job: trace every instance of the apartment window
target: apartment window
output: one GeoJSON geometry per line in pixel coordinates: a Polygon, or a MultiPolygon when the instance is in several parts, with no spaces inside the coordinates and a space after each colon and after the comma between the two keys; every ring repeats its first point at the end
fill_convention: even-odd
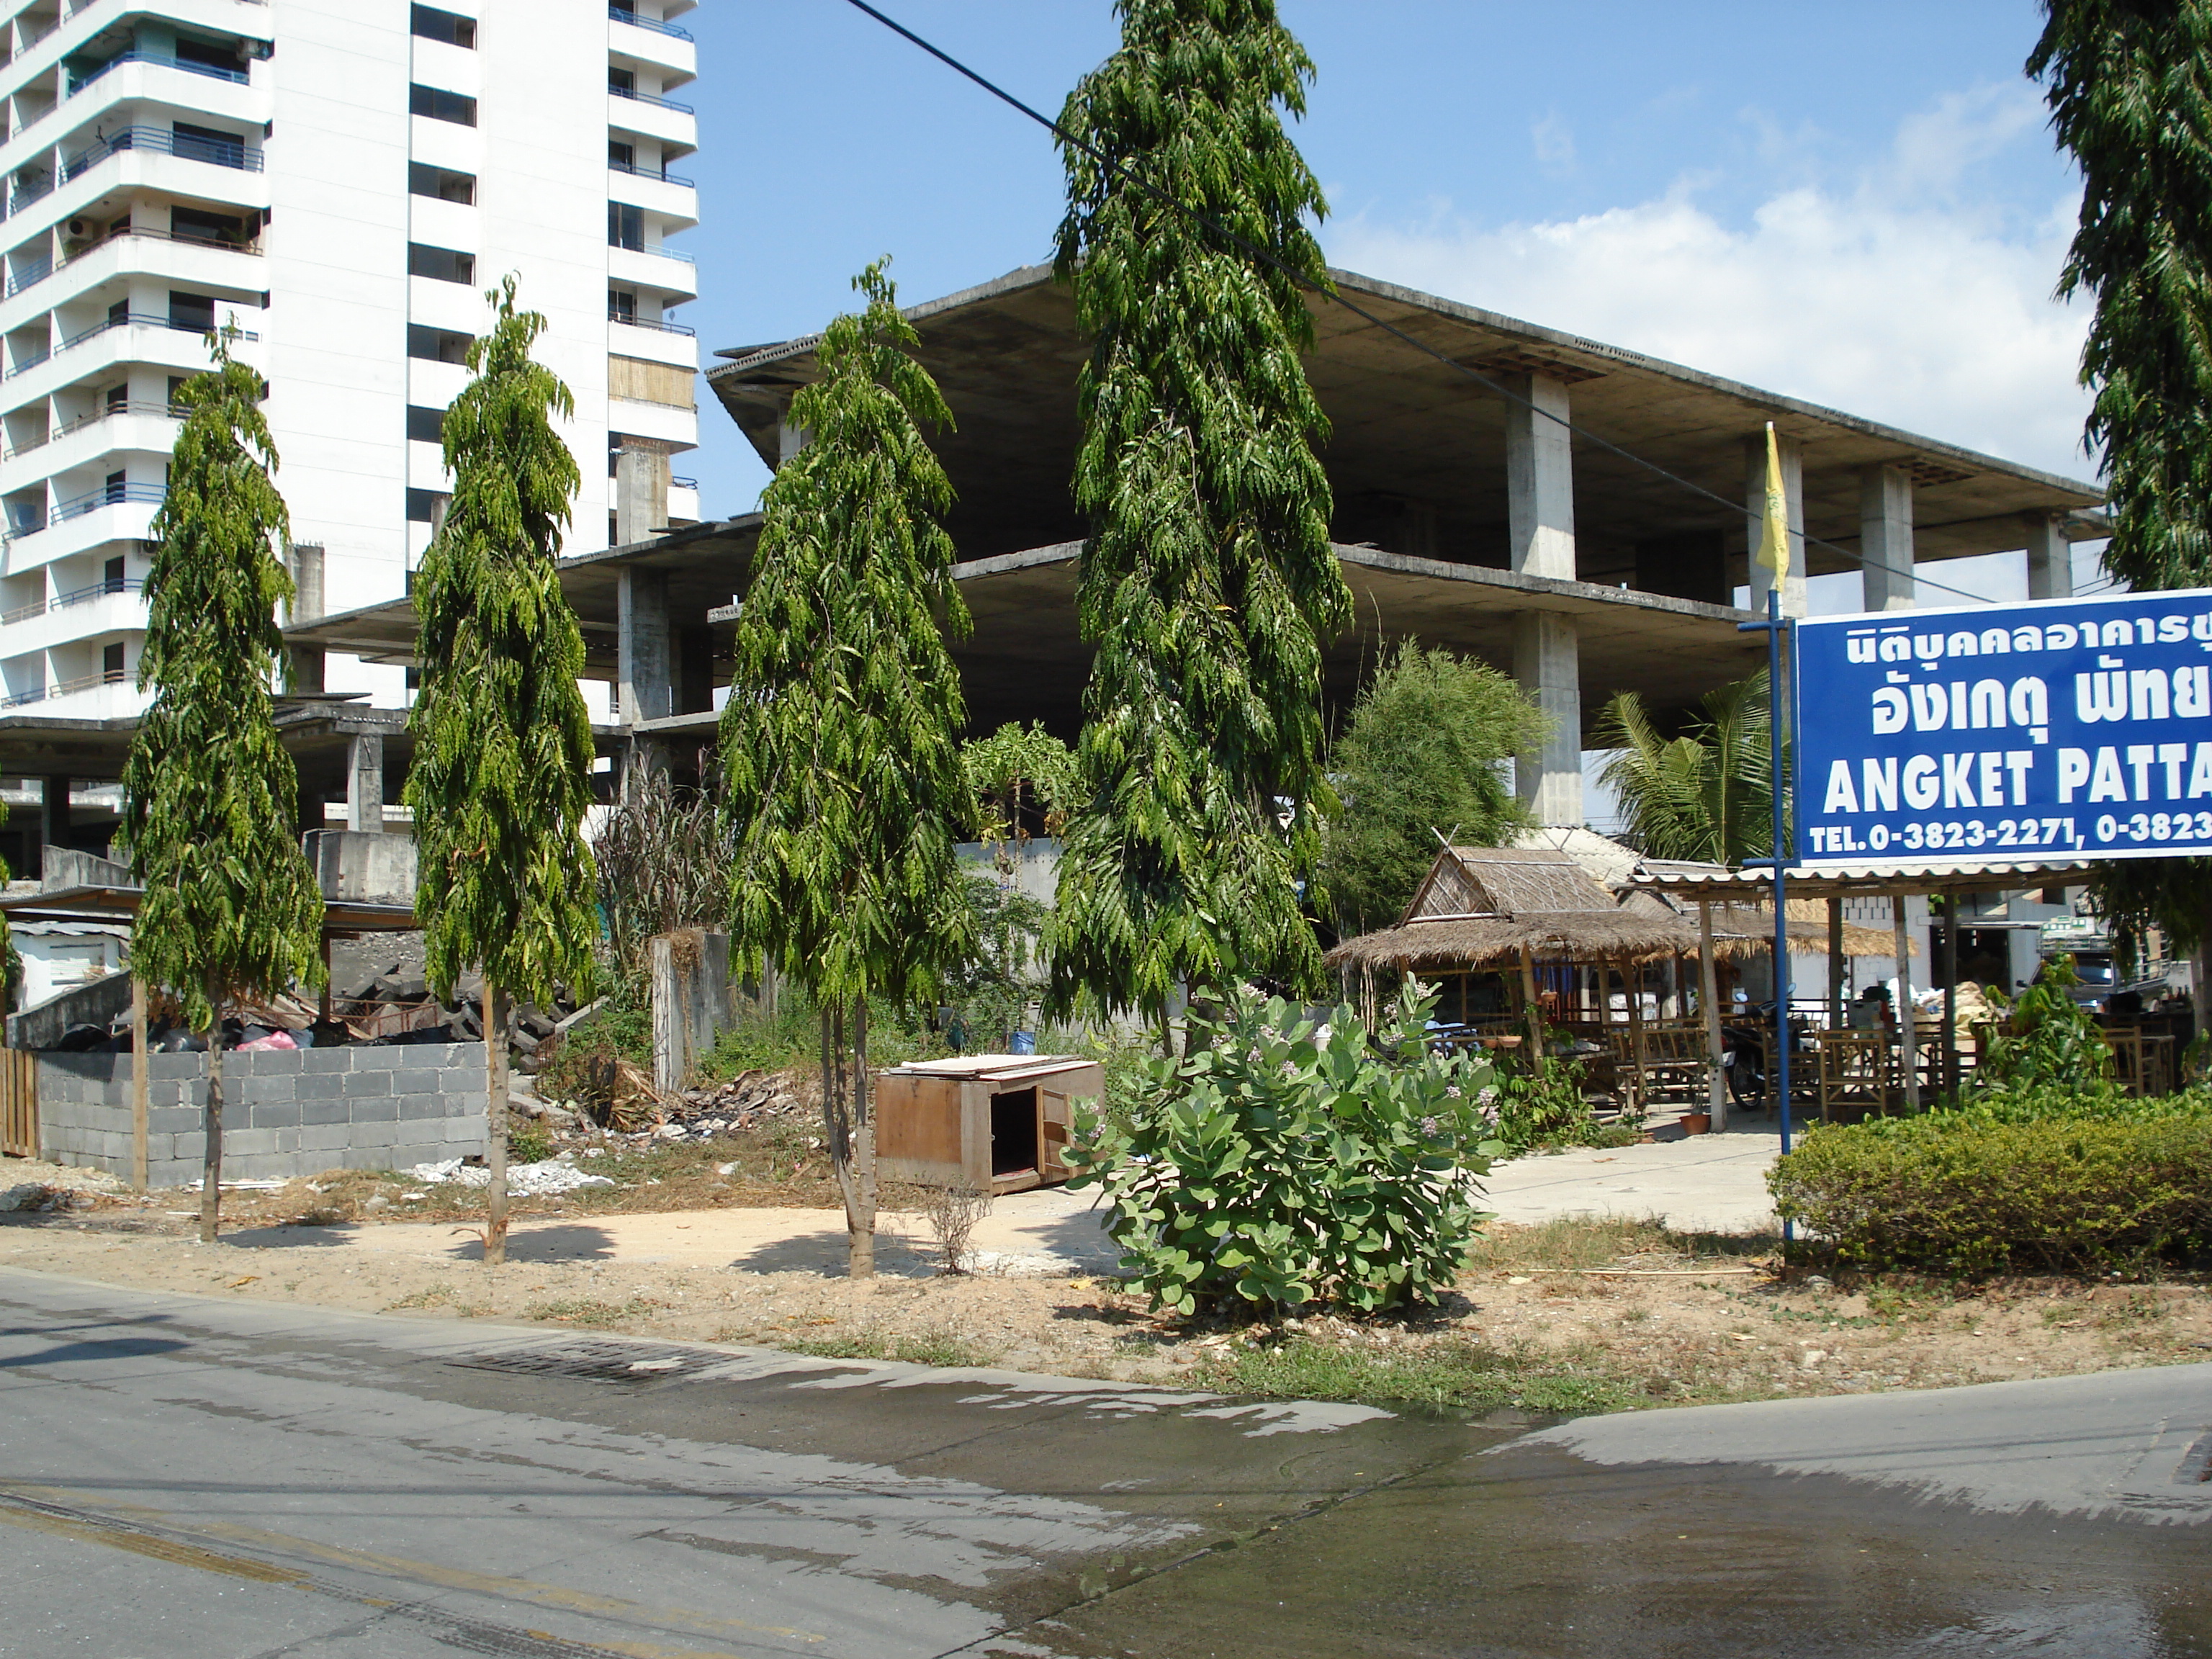
{"type": "Polygon", "coordinates": [[[172,329],[202,333],[212,331],[216,325],[214,301],[211,297],[171,290],[169,296],[169,325],[172,329]]]}
{"type": "Polygon", "coordinates": [[[131,321],[128,300],[112,302],[108,309],[107,324],[110,327],[120,326],[131,321]]]}
{"type": "Polygon", "coordinates": [[[410,243],[409,248],[409,275],[466,285],[475,283],[475,259],[472,254],[425,245],[410,243]]]}
{"type": "Polygon", "coordinates": [[[473,204],[477,181],[475,175],[411,161],[409,173],[409,190],[414,195],[467,205],[473,204]]]}
{"type": "Polygon", "coordinates": [[[104,499],[106,504],[120,504],[127,499],[128,475],[123,471],[116,471],[106,476],[104,482],[104,499]]]}
{"type": "Polygon", "coordinates": [[[627,172],[635,170],[636,150],[635,143],[611,139],[608,145],[609,161],[611,167],[627,172]]]}
{"type": "Polygon", "coordinates": [[[608,308],[610,319],[625,322],[635,322],[636,317],[637,298],[634,292],[611,288],[608,293],[608,308]]]}
{"type": "Polygon", "coordinates": [[[630,95],[635,92],[635,74],[629,70],[610,66],[608,72],[608,83],[610,91],[619,95],[630,95]]]}
{"type": "Polygon", "coordinates": [[[430,6],[417,4],[412,6],[410,30],[413,35],[468,49],[476,47],[477,21],[471,18],[430,6]]]}
{"type": "Polygon", "coordinates": [[[406,434],[410,441],[436,444],[442,442],[442,422],[446,410],[442,409],[410,404],[406,411],[406,434]]]}
{"type": "Polygon", "coordinates": [[[410,358],[455,364],[464,364],[471,339],[470,335],[419,325],[409,325],[407,349],[410,358]]]}
{"type": "Polygon", "coordinates": [[[109,593],[118,593],[125,591],[127,568],[125,558],[119,556],[105,560],[103,569],[103,590],[109,593]]]}
{"type": "Polygon", "coordinates": [[[184,207],[171,208],[171,236],[181,240],[235,247],[244,246],[248,240],[246,223],[243,217],[211,213],[204,210],[184,207]]]}
{"type": "Polygon", "coordinates": [[[406,504],[407,518],[410,522],[430,524],[435,522],[437,508],[449,498],[444,492],[411,488],[406,490],[406,504]]]}
{"type": "Polygon", "coordinates": [[[410,85],[410,114],[469,126],[477,125],[477,100],[466,95],[417,83],[410,85]]]}
{"type": "Polygon", "coordinates": [[[246,166],[246,141],[240,135],[225,131],[208,128],[185,122],[172,122],[172,147],[178,157],[243,170],[246,166]]]}
{"type": "Polygon", "coordinates": [[[106,391],[103,400],[106,412],[111,415],[123,412],[127,409],[129,399],[129,389],[127,382],[112,386],[106,391]]]}
{"type": "MultiPolygon", "coordinates": [[[[173,412],[181,409],[181,393],[191,377],[179,376],[170,376],[167,384],[167,406],[173,412]]],[[[127,398],[127,387],[125,392],[127,398]]]]}
{"type": "Polygon", "coordinates": [[[641,252],[645,246],[642,210],[634,205],[609,202],[608,206],[608,241],[610,246],[641,252]]]}
{"type": "Polygon", "coordinates": [[[178,63],[216,70],[229,75],[238,75],[245,70],[245,63],[236,46],[192,40],[180,35],[175,40],[174,52],[178,63]]]}
{"type": "Polygon", "coordinates": [[[102,652],[102,679],[106,684],[121,684],[125,674],[125,646],[119,641],[104,646],[102,652]]]}

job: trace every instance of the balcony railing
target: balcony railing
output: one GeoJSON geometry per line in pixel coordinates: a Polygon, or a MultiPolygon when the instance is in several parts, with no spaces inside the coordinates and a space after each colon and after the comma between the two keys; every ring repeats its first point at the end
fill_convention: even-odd
{"type": "Polygon", "coordinates": [[[112,418],[131,416],[181,419],[185,411],[173,404],[143,401],[125,401],[107,404],[93,413],[68,422],[43,435],[0,452],[0,460],[11,460],[40,449],[51,443],[112,418]]]}
{"type": "Polygon", "coordinates": [[[647,167],[610,158],[608,165],[611,171],[628,175],[656,180],[686,188],[696,188],[695,179],[670,173],[665,167],[647,167]]]}
{"type": "Polygon", "coordinates": [[[696,330],[690,325],[665,320],[645,319],[611,310],[608,320],[629,326],[687,337],[696,337],[696,330]]]}
{"type": "Polygon", "coordinates": [[[264,250],[259,240],[237,240],[184,234],[149,227],[125,227],[110,231],[59,260],[48,258],[24,266],[8,278],[4,296],[12,298],[76,262],[89,256],[111,242],[132,238],[143,238],[260,257],[264,250]]]}
{"type": "Polygon", "coordinates": [[[63,162],[62,178],[70,181],[114,154],[136,150],[149,151],[248,172],[264,171],[264,156],[261,148],[240,139],[234,142],[178,134],[167,128],[134,125],[106,137],[63,162]]]}
{"type": "Polygon", "coordinates": [[[248,72],[133,49],[108,60],[80,77],[72,71],[66,96],[73,98],[118,67],[130,63],[144,63],[228,81],[240,84],[250,84],[248,72]]]}
{"type": "Polygon", "coordinates": [[[0,698],[0,708],[18,708],[107,685],[125,684],[131,678],[126,670],[104,672],[57,682],[0,698]]]}
{"type": "MultiPolygon", "coordinates": [[[[213,325],[158,313],[133,313],[111,318],[88,330],[64,340],[59,345],[37,357],[18,362],[0,379],[12,380],[45,364],[52,358],[115,329],[132,324],[196,334],[213,332],[213,325]]],[[[244,342],[258,342],[258,332],[239,330],[234,338],[244,342]]]]}
{"type": "Polygon", "coordinates": [[[695,39],[690,33],[680,27],[661,21],[646,17],[631,9],[617,5],[610,5],[609,9],[610,19],[672,38],[690,41],[695,39]]]}
{"type": "Polygon", "coordinates": [[[619,240],[610,240],[611,246],[649,256],[672,258],[688,264],[696,264],[696,256],[665,245],[650,246],[619,240]]]}
{"type": "Polygon", "coordinates": [[[166,486],[154,483],[127,483],[105,484],[99,489],[55,504],[48,523],[60,523],[86,515],[106,507],[130,504],[159,504],[166,499],[166,486]]]}
{"type": "Polygon", "coordinates": [[[9,196],[8,209],[10,216],[20,214],[29,206],[52,192],[56,186],[52,173],[48,173],[27,180],[18,180],[12,187],[9,196]]]}
{"type": "Polygon", "coordinates": [[[113,594],[143,593],[147,584],[141,579],[118,578],[105,579],[100,583],[58,594],[54,597],[0,613],[0,627],[39,619],[44,616],[113,594]]]}
{"type": "Polygon", "coordinates": [[[640,102],[681,113],[696,114],[694,107],[690,104],[611,84],[608,89],[611,96],[640,102]]]}

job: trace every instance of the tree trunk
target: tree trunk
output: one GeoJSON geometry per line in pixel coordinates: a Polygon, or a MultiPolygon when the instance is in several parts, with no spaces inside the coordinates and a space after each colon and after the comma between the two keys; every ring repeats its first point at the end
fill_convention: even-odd
{"type": "Polygon", "coordinates": [[[873,1277],[877,1201],[875,1131],[871,1109],[867,1055],[867,1004],[865,996],[855,999],[854,1013],[852,1140],[854,1175],[848,1205],[848,1278],[858,1279],[873,1277]]]}
{"type": "Polygon", "coordinates": [[[222,1003],[218,987],[208,987],[211,1013],[209,1029],[205,1034],[208,1072],[204,1121],[204,1173],[200,1209],[200,1243],[213,1245],[218,1238],[222,1125],[222,1003]]]}
{"type": "Polygon", "coordinates": [[[501,1266],[505,1261],[509,1207],[507,1183],[507,1119],[509,1105],[508,1054],[505,1030],[507,1009],[506,994],[487,976],[483,992],[483,1034],[487,1053],[486,1156],[489,1180],[483,1260],[486,1267],[501,1266]]]}
{"type": "Polygon", "coordinates": [[[844,1042],[844,1006],[841,1000],[822,1012],[823,1109],[826,1144],[848,1218],[848,1235],[855,1230],[858,1197],[854,1180],[852,1139],[848,1121],[849,1101],[846,1091],[846,1057],[844,1042]]]}

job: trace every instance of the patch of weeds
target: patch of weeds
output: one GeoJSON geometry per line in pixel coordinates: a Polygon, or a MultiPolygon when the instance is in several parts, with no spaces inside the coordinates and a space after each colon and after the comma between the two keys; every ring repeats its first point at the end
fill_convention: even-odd
{"type": "Polygon", "coordinates": [[[429,1308],[455,1303],[457,1293],[449,1284],[437,1283],[413,1291],[386,1305],[384,1310],[387,1312],[413,1308],[429,1308]]]}
{"type": "Polygon", "coordinates": [[[1736,1266],[1751,1258],[1771,1256],[1779,1245],[1777,1235],[1762,1233],[1728,1234],[1679,1231],[1669,1230],[1660,1218],[1572,1217],[1531,1225],[1499,1225],[1480,1235],[1468,1258],[1473,1272],[1516,1270],[1529,1267],[1601,1268],[1628,1266],[1684,1267],[1719,1257],[1736,1266]]]}
{"type": "Polygon", "coordinates": [[[523,1310],[524,1318],[597,1328],[611,1328],[624,1322],[650,1316],[651,1312],[669,1304],[655,1300],[635,1297],[622,1304],[590,1298],[558,1299],[531,1304],[523,1310]]]}
{"type": "Polygon", "coordinates": [[[1387,1352],[1293,1338],[1266,1346],[1237,1345],[1209,1355],[1200,1369],[1199,1381],[1224,1392],[1291,1398],[1403,1403],[1481,1410],[1512,1406],[1545,1415],[1583,1415],[1626,1409],[1637,1402],[1634,1392],[1619,1380],[1568,1358],[1453,1340],[1387,1352]]]}
{"type": "Polygon", "coordinates": [[[904,1335],[866,1330],[848,1335],[788,1340],[777,1345],[787,1351],[823,1358],[882,1360],[948,1368],[987,1367],[995,1363],[993,1355],[945,1332],[904,1335]]]}
{"type": "Polygon", "coordinates": [[[1863,1294],[1869,1311],[1877,1320],[1888,1323],[1930,1322],[1955,1300],[1948,1290],[1936,1290],[1912,1285],[1885,1283],[1870,1285],[1863,1294]]]}

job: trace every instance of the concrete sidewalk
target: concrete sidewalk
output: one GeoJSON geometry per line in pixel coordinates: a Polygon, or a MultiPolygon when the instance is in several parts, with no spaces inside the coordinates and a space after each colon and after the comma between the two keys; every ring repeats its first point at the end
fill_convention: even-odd
{"type": "Polygon", "coordinates": [[[1779,1134],[1770,1121],[1753,1120],[1725,1133],[1711,1133],[1613,1149],[1582,1148],[1554,1155],[1529,1155],[1498,1167],[1487,1181],[1486,1206],[1504,1223],[1530,1224],[1573,1216],[1661,1217],[1674,1230],[1723,1232],[1763,1230],[1778,1226],[1765,1181],[1779,1152],[1779,1134]]]}

